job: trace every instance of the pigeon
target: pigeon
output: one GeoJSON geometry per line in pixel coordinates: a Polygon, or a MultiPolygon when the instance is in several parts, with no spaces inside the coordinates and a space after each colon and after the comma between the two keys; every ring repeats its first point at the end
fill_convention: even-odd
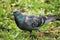
{"type": "Polygon", "coordinates": [[[39,28],[45,24],[49,24],[48,23],[53,21],[60,20],[60,18],[59,18],[56,16],[29,16],[31,15],[27,16],[29,15],[24,15],[18,10],[14,10],[13,13],[15,22],[19,29],[20,27],[21,30],[25,30],[30,32],[30,35],[32,35],[32,30],[36,30],[40,32],[40,29],[39,28]]]}

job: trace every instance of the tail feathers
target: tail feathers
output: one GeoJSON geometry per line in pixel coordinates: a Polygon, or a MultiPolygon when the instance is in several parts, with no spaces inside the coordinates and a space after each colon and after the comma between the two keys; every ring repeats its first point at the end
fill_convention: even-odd
{"type": "Polygon", "coordinates": [[[45,24],[49,24],[47,23],[58,20],[60,21],[60,18],[56,16],[48,16],[45,21],[45,24]]]}

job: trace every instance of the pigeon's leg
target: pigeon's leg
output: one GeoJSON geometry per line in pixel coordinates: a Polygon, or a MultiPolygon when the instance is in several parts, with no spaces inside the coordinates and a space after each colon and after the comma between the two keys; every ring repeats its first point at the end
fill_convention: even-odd
{"type": "Polygon", "coordinates": [[[42,37],[43,36],[43,32],[41,32],[38,28],[39,34],[39,36],[42,37]]]}
{"type": "Polygon", "coordinates": [[[32,31],[30,31],[30,38],[32,35],[32,31]]]}
{"type": "Polygon", "coordinates": [[[30,37],[34,37],[34,34],[33,36],[32,31],[30,31],[30,37]]]}
{"type": "Polygon", "coordinates": [[[30,36],[31,40],[34,40],[36,38],[35,35],[32,34],[32,31],[30,31],[30,36]]]}
{"type": "MultiPolygon", "coordinates": [[[[37,29],[39,32],[39,36],[42,37],[43,36],[43,32],[40,31],[39,26],[37,29]]],[[[38,39],[38,38],[37,37],[37,39],[38,39]]]]}

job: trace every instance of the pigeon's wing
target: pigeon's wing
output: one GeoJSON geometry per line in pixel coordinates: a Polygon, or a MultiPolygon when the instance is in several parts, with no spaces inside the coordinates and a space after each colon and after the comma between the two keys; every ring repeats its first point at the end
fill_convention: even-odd
{"type": "Polygon", "coordinates": [[[38,27],[44,23],[44,21],[43,17],[39,17],[33,16],[26,16],[25,19],[25,23],[30,26],[33,27],[38,27]]]}
{"type": "Polygon", "coordinates": [[[32,27],[32,25],[34,21],[33,20],[33,16],[25,16],[25,23],[30,26],[32,27]]]}

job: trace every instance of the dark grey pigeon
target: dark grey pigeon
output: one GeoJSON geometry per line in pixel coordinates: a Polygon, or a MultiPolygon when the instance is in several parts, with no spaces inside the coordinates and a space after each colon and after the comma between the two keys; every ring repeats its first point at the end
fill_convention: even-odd
{"type": "Polygon", "coordinates": [[[59,20],[60,20],[57,16],[50,16],[44,17],[46,16],[42,16],[36,17],[38,16],[32,16],[22,15],[20,11],[18,10],[14,10],[13,13],[15,21],[15,22],[20,29],[22,30],[26,30],[30,32],[31,35],[32,31],[32,30],[36,30],[40,31],[39,28],[40,27],[45,24],[47,24],[52,21],[59,20]]]}

